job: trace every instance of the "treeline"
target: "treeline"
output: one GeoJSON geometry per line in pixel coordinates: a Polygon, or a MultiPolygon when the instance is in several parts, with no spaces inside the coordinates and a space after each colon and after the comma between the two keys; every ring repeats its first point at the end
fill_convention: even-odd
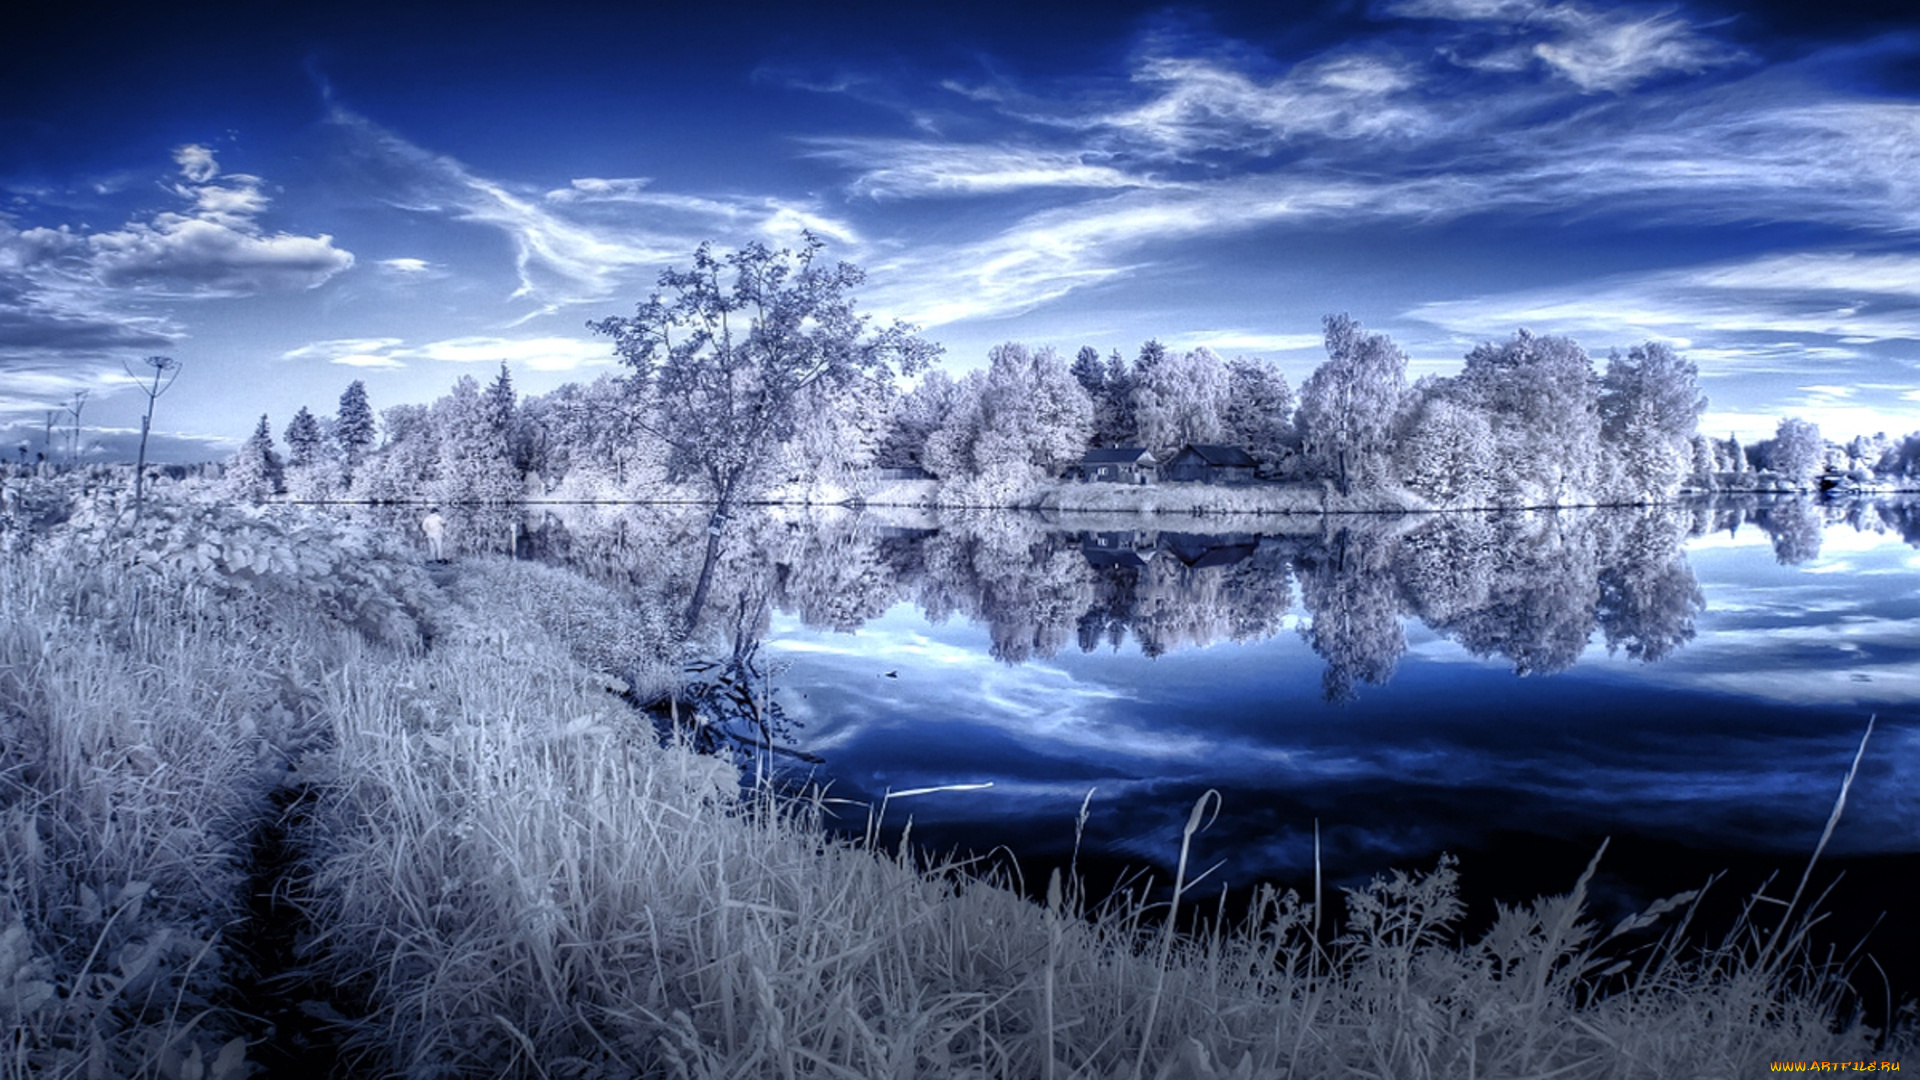
{"type": "MultiPolygon", "coordinates": [[[[1407,357],[1392,340],[1338,314],[1325,319],[1326,359],[1296,391],[1271,361],[1241,356],[1227,361],[1205,347],[1179,353],[1151,339],[1132,358],[1083,346],[1070,361],[1054,350],[1009,342],[990,350],[987,367],[956,377],[934,368],[904,391],[891,380],[853,376],[804,385],[790,432],[761,455],[751,482],[760,496],[834,500],[858,493],[892,470],[917,470],[939,481],[945,498],[968,505],[1013,505],[1076,465],[1091,447],[1138,446],[1164,461],[1187,444],[1225,444],[1246,451],[1265,480],[1357,490],[1399,488],[1439,506],[1619,504],[1666,501],[1682,490],[1796,488],[1823,476],[1864,484],[1920,480],[1920,432],[1893,441],[1882,434],[1833,444],[1804,419],[1783,419],[1774,437],[1746,447],[1696,430],[1706,404],[1694,365],[1658,341],[1610,354],[1602,367],[1570,338],[1526,332],[1472,349],[1457,375],[1407,380],[1407,357]]],[[[674,485],[702,483],[698,463],[680,459],[664,437],[658,384],[615,375],[522,399],[505,364],[486,387],[467,376],[432,404],[387,407],[377,426],[362,383],[351,384],[332,417],[300,409],[285,430],[282,457],[266,416],[228,468],[228,489],[240,497],[504,503],[526,498],[605,499],[650,497],[674,485]]]]}

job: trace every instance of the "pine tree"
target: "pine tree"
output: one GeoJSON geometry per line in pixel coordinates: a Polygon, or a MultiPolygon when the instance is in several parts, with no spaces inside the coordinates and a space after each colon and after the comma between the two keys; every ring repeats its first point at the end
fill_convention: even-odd
{"type": "Polygon", "coordinates": [[[302,406],[287,427],[284,436],[288,449],[286,465],[293,469],[305,468],[317,464],[324,446],[324,440],[317,420],[306,407],[302,406]]]}
{"type": "Polygon", "coordinates": [[[267,415],[263,413],[253,434],[242,446],[230,463],[225,478],[228,491],[232,496],[258,503],[281,491],[284,466],[275,448],[267,415]]]}
{"type": "Polygon", "coordinates": [[[505,441],[512,431],[516,407],[516,398],[507,364],[503,360],[498,376],[489,386],[484,397],[488,426],[505,441]]]}
{"type": "Polygon", "coordinates": [[[362,381],[356,379],[341,395],[338,414],[333,427],[334,438],[340,454],[343,472],[342,481],[349,486],[365,455],[373,446],[376,435],[375,419],[362,381]]]}

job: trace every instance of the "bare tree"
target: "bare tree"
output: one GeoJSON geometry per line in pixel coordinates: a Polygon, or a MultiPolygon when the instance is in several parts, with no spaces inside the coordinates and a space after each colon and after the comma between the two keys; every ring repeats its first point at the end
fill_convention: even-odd
{"type": "Polygon", "coordinates": [[[144,486],[144,469],[152,416],[157,398],[171,388],[181,369],[180,361],[164,356],[147,356],[142,362],[152,373],[151,382],[147,382],[147,375],[136,373],[131,364],[123,361],[123,367],[148,398],[148,404],[141,420],[141,434],[135,472],[134,523],[137,527],[143,504],[144,486]]]}
{"type": "Polygon", "coordinates": [[[90,393],[86,388],[74,392],[73,401],[64,408],[72,418],[72,426],[69,441],[69,461],[77,461],[79,453],[80,421],[83,408],[90,393]]]}

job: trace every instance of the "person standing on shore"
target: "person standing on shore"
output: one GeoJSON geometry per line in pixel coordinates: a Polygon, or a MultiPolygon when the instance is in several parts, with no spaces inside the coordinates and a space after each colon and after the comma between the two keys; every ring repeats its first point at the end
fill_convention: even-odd
{"type": "Polygon", "coordinates": [[[421,528],[428,541],[431,562],[439,563],[447,562],[444,556],[444,539],[446,524],[437,507],[433,507],[421,521],[421,528]]]}

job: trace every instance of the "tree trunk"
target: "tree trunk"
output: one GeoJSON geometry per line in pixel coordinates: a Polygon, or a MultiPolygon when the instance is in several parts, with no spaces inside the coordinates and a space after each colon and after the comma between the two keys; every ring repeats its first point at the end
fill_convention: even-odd
{"type": "Polygon", "coordinates": [[[690,637],[707,600],[723,538],[724,529],[730,517],[731,506],[738,479],[737,474],[717,483],[718,498],[707,528],[708,537],[701,571],[683,619],[683,637],[690,637]]]}

